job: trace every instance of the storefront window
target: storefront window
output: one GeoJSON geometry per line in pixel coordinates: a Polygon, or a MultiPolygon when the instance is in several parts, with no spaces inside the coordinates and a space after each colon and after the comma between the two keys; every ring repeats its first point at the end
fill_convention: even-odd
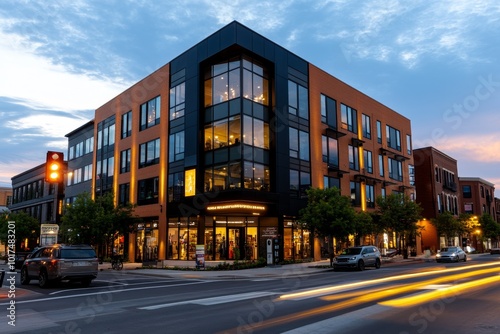
{"type": "Polygon", "coordinates": [[[149,262],[158,260],[158,242],[159,238],[158,229],[158,220],[138,224],[137,228],[136,241],[136,247],[135,262],[149,262]]]}
{"type": "Polygon", "coordinates": [[[207,261],[211,261],[215,260],[215,251],[213,221],[213,219],[207,217],[205,220],[204,245],[205,243],[205,256],[207,261]]]}
{"type": "Polygon", "coordinates": [[[226,221],[218,221],[216,219],[216,253],[215,260],[226,260],[227,258],[227,252],[226,231],[226,221]],[[221,227],[218,226],[223,226],[221,227]]]}
{"type": "Polygon", "coordinates": [[[299,223],[293,220],[284,220],[284,238],[283,242],[284,252],[284,259],[305,259],[311,257],[311,246],[310,233],[308,230],[302,229],[299,223]]]}

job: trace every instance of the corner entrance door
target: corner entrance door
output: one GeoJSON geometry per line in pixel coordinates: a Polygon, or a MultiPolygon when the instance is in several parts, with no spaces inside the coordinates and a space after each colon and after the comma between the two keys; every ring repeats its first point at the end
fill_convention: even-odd
{"type": "Polygon", "coordinates": [[[243,259],[244,255],[244,248],[245,232],[243,226],[238,228],[229,228],[228,231],[228,260],[239,260],[243,259]]]}

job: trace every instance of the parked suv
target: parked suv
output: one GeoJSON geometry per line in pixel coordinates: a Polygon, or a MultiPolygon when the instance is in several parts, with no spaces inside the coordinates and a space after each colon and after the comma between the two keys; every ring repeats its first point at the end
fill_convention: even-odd
{"type": "Polygon", "coordinates": [[[381,265],[381,254],[377,247],[373,246],[357,246],[355,247],[351,247],[343,250],[341,254],[334,258],[333,263],[334,270],[342,268],[355,268],[361,271],[368,266],[372,266],[378,269],[381,265]]]}
{"type": "Polygon", "coordinates": [[[57,244],[49,246],[43,247],[34,252],[25,260],[21,270],[21,284],[25,285],[29,284],[31,279],[38,279],[39,286],[43,288],[48,286],[52,282],[57,282],[65,280],[81,282],[85,286],[89,286],[92,280],[97,277],[98,269],[98,260],[94,249],[88,245],[72,245],[57,244]]]}

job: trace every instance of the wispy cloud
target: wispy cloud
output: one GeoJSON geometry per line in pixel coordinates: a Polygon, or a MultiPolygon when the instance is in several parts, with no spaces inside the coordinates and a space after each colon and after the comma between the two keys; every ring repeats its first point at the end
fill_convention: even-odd
{"type": "Polygon", "coordinates": [[[333,24],[318,24],[318,31],[315,35],[321,40],[329,39],[339,42],[344,54],[348,54],[350,58],[369,59],[380,61],[397,61],[409,68],[415,67],[426,57],[448,57],[464,61],[489,61],[479,56],[476,50],[489,44],[488,36],[482,38],[480,34],[484,29],[480,26],[487,23],[489,32],[494,25],[500,28],[500,3],[492,0],[476,1],[438,1],[434,2],[420,1],[394,1],[379,0],[377,1],[363,2],[361,6],[357,1],[348,3],[341,1],[323,1],[314,7],[321,11],[329,10],[331,16],[327,18],[319,14],[318,20],[329,21],[333,24]],[[342,20],[340,16],[347,14],[351,16],[347,20],[342,20]]]}
{"type": "Polygon", "coordinates": [[[472,163],[500,163],[500,155],[497,154],[500,152],[500,134],[496,133],[489,133],[487,134],[472,134],[451,136],[444,141],[437,143],[441,151],[445,152],[449,155],[455,157],[460,160],[472,163]]]}
{"type": "Polygon", "coordinates": [[[73,73],[70,68],[52,63],[51,59],[37,54],[37,45],[30,45],[19,35],[5,33],[0,31],[0,52],[2,56],[2,62],[0,62],[0,70],[2,77],[0,84],[1,95],[17,99],[24,105],[28,105],[35,109],[55,109],[68,111],[73,110],[95,109],[127,86],[123,82],[116,83],[107,78],[97,78],[90,73],[73,73]]]}

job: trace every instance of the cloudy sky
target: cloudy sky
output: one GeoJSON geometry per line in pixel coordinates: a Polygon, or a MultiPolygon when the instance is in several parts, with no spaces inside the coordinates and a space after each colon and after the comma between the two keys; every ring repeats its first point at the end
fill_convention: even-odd
{"type": "Polygon", "coordinates": [[[1,0],[0,8],[0,186],[10,186],[12,176],[43,163],[47,150],[65,150],[67,146],[66,134],[93,118],[93,111],[128,87],[225,25],[236,20],[293,52],[299,56],[400,113],[412,121],[414,147],[434,146],[458,161],[459,176],[480,177],[500,186],[500,2],[496,0],[447,0],[438,1],[416,0],[378,0],[366,1],[344,0],[283,0],[277,1],[209,0],[141,0],[73,1],[53,0],[1,0]]]}

